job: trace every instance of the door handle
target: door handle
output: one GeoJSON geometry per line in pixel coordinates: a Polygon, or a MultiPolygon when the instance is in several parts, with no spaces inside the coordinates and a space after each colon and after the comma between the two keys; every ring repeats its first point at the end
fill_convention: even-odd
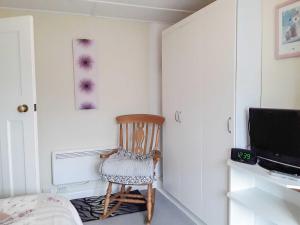
{"type": "Polygon", "coordinates": [[[181,117],[180,117],[182,112],[180,111],[176,111],[175,114],[175,121],[179,123],[183,122],[181,121],[181,117]]]}
{"type": "Polygon", "coordinates": [[[18,112],[22,113],[26,113],[28,111],[29,107],[25,104],[21,105],[20,104],[17,108],[18,112]]]}
{"type": "Polygon", "coordinates": [[[229,134],[231,134],[232,133],[231,128],[231,122],[232,118],[230,116],[227,120],[227,129],[229,134]]]}
{"type": "Polygon", "coordinates": [[[182,122],[181,119],[181,113],[183,112],[179,111],[178,112],[178,121],[176,122],[181,123],[182,122]]]}

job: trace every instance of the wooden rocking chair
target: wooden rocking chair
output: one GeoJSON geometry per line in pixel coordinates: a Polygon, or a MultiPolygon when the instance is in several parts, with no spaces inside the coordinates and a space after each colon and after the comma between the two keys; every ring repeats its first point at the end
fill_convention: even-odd
{"type": "MultiPolygon", "coordinates": [[[[119,143],[120,148],[125,149],[132,153],[145,156],[151,152],[154,168],[161,157],[159,149],[159,144],[161,127],[165,119],[161,116],[141,114],[136,114],[134,115],[129,115],[119,116],[116,118],[117,122],[120,126],[119,143]]],[[[146,224],[150,224],[153,216],[155,200],[155,190],[152,186],[153,180],[139,184],[130,184],[127,182],[117,182],[109,180],[104,206],[104,211],[100,218],[100,219],[104,219],[108,217],[120,207],[122,203],[147,203],[147,209],[146,224]],[[147,185],[147,200],[145,201],[143,195],[135,194],[130,194],[131,187],[129,186],[126,191],[125,187],[126,185],[147,185]],[[111,196],[113,183],[121,185],[121,190],[112,197],[111,196]],[[108,210],[109,204],[114,201],[118,203],[110,209],[108,210]]],[[[109,158],[113,154],[118,152],[118,148],[107,153],[100,155],[100,158],[104,160],[109,158]]],[[[155,173],[153,169],[153,178],[155,173]]]]}

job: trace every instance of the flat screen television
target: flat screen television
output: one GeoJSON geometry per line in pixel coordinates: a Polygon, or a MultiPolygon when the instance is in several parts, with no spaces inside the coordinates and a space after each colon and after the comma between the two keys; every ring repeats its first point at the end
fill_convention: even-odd
{"type": "Polygon", "coordinates": [[[249,108],[249,130],[251,150],[255,151],[256,155],[259,159],[260,165],[271,170],[275,170],[296,175],[300,175],[300,110],[267,109],[261,108],[249,108]]]}

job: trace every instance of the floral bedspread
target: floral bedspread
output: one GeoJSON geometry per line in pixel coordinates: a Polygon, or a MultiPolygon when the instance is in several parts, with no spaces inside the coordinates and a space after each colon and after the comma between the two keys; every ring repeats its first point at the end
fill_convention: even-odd
{"type": "Polygon", "coordinates": [[[0,199],[0,212],[9,216],[9,217],[1,221],[0,222],[1,225],[67,225],[82,225],[81,220],[76,210],[70,202],[70,201],[60,196],[49,194],[42,194],[38,195],[28,195],[24,196],[0,199]]]}

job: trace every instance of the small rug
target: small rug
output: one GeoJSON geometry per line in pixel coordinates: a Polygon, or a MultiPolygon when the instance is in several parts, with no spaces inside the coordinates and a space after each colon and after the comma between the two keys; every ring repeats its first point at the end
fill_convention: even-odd
{"type": "MultiPolygon", "coordinates": [[[[71,202],[77,210],[82,222],[86,222],[95,220],[99,220],[100,215],[104,214],[103,213],[103,205],[105,198],[105,196],[97,196],[93,197],[90,197],[78,199],[71,200],[71,202]]],[[[132,204],[123,203],[118,210],[111,214],[110,217],[138,212],[144,211],[147,210],[146,205],[146,204],[132,204]]],[[[131,191],[130,194],[142,194],[137,190],[133,191],[131,191]]],[[[116,202],[110,203],[109,208],[111,208],[118,202],[114,201],[116,202]]]]}

